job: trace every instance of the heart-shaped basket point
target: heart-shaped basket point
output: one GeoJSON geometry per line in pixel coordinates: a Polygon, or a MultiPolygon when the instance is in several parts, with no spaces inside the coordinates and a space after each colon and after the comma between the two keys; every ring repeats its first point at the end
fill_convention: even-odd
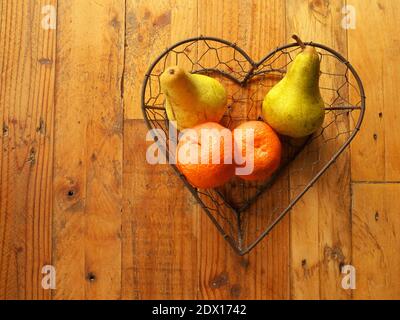
{"type": "Polygon", "coordinates": [[[161,87],[160,78],[167,68],[178,66],[192,74],[203,74],[218,80],[227,91],[227,110],[220,121],[221,125],[232,130],[244,122],[261,119],[264,97],[286,74],[298,54],[303,50],[305,46],[316,49],[320,61],[319,88],[323,102],[323,122],[314,133],[302,138],[295,138],[284,135],[279,136],[282,146],[282,152],[280,166],[273,174],[263,181],[249,181],[235,177],[221,187],[204,189],[194,187],[178,169],[176,165],[170,164],[176,172],[223,236],[239,255],[246,254],[258,244],[309,189],[347,147],[359,130],[365,110],[365,97],[361,80],[352,66],[345,58],[334,50],[320,44],[300,41],[282,46],[269,53],[258,62],[253,61],[247,53],[235,44],[224,40],[211,37],[199,37],[182,41],[172,46],[155,59],[145,76],[142,89],[142,108],[145,121],[149,129],[159,129],[164,132],[163,137],[157,136],[158,147],[171,157],[168,141],[171,132],[166,107],[166,99],[161,87]]]}

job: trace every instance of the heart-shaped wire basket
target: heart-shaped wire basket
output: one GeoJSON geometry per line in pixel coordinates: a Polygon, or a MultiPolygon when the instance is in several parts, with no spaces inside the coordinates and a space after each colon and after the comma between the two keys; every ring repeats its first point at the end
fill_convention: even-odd
{"type": "MultiPolygon", "coordinates": [[[[193,187],[179,171],[175,165],[171,165],[186,186],[222,235],[239,255],[244,255],[256,246],[290,210],[347,147],[360,128],[365,110],[365,98],[363,86],[360,78],[349,62],[339,52],[320,44],[307,42],[304,44],[316,47],[321,60],[320,91],[325,103],[325,119],[321,128],[311,136],[303,139],[292,139],[284,136],[280,136],[283,147],[283,155],[280,168],[267,181],[257,182],[248,182],[236,177],[222,187],[213,189],[200,189],[193,187]]],[[[253,61],[242,48],[228,41],[212,37],[199,37],[181,41],[167,49],[152,63],[143,81],[141,102],[144,119],[149,129],[161,129],[163,134],[154,135],[159,147],[169,157],[169,124],[164,104],[164,96],[160,88],[160,76],[167,67],[177,65],[193,73],[202,73],[218,79],[225,87],[228,93],[228,109],[220,123],[231,129],[245,121],[261,119],[261,111],[262,101],[267,92],[283,77],[294,58],[302,50],[298,43],[287,44],[272,51],[258,62],[253,61]]]]}

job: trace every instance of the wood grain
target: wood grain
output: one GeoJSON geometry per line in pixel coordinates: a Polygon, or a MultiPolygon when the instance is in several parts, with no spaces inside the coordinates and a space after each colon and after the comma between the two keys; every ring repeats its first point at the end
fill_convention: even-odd
{"type": "Polygon", "coordinates": [[[351,146],[352,154],[352,179],[360,181],[400,181],[400,138],[398,130],[394,130],[399,120],[397,109],[398,102],[396,97],[398,92],[399,74],[394,66],[400,65],[400,55],[392,53],[400,51],[400,36],[397,31],[400,27],[400,22],[397,18],[400,13],[400,3],[396,1],[384,0],[386,1],[351,1],[357,13],[356,29],[348,31],[349,43],[349,57],[363,81],[367,98],[367,110],[362,127],[361,133],[351,146]],[[370,170],[373,162],[374,169],[370,170]]]}
{"type": "MultiPolygon", "coordinates": [[[[350,205],[350,181],[349,152],[345,151],[335,163],[321,178],[314,187],[301,199],[299,204],[295,206],[291,213],[291,296],[296,299],[346,299],[351,297],[351,291],[344,291],[340,285],[341,278],[340,265],[351,260],[351,228],[350,205]]],[[[347,51],[347,45],[346,30],[342,28],[340,22],[342,18],[341,12],[344,2],[340,1],[331,2],[323,1],[287,1],[287,39],[294,33],[299,35],[304,41],[311,41],[325,44],[346,55],[347,51]]],[[[291,186],[307,181],[302,181],[307,174],[308,169],[292,173],[291,186]]],[[[319,152],[319,158],[326,162],[330,157],[331,153],[328,147],[321,145],[319,152]]],[[[336,64],[330,62],[324,66],[326,72],[341,73],[336,64]]],[[[301,167],[310,168],[313,160],[309,158],[301,162],[301,167]]],[[[328,146],[337,149],[345,140],[339,139],[328,146]]],[[[334,85],[335,78],[329,78],[324,85],[334,85]]]]}
{"type": "Polygon", "coordinates": [[[182,1],[127,1],[127,12],[126,49],[124,87],[125,118],[124,145],[124,185],[123,220],[122,287],[124,299],[164,299],[172,297],[184,299],[193,299],[197,297],[197,239],[195,230],[197,230],[199,209],[190,193],[185,189],[183,184],[168,165],[151,165],[146,162],[146,149],[151,143],[146,141],[147,130],[143,120],[129,120],[142,118],[139,97],[143,77],[152,60],[169,46],[177,41],[197,35],[197,1],[186,0],[182,1]]]}
{"type": "Polygon", "coordinates": [[[52,172],[54,96],[55,58],[55,31],[43,29],[41,23],[44,17],[41,13],[43,5],[55,5],[56,1],[5,1],[0,1],[0,118],[2,128],[0,164],[1,171],[0,216],[0,299],[50,299],[50,291],[41,287],[42,276],[41,270],[43,266],[51,263],[52,172]]]}
{"type": "Polygon", "coordinates": [[[176,299],[195,299],[197,295],[197,236],[196,238],[198,206],[179,178],[168,164],[151,165],[146,162],[146,150],[154,141],[146,142],[147,128],[142,120],[125,120],[125,139],[131,143],[124,143],[124,199],[123,222],[123,275],[122,286],[124,299],[168,299],[172,297],[176,299]]]}
{"type": "MultiPolygon", "coordinates": [[[[245,298],[262,299],[281,299],[289,297],[289,279],[288,275],[289,261],[289,220],[285,219],[248,257],[237,257],[222,239],[204,213],[201,217],[199,236],[200,297],[204,299],[241,299],[245,298]]],[[[226,1],[211,1],[199,1],[199,32],[204,35],[220,37],[235,43],[242,48],[255,60],[261,59],[271,48],[276,47],[284,42],[285,32],[284,22],[280,17],[284,15],[285,8],[277,1],[242,1],[238,2],[226,1]],[[265,15],[265,11],[271,14],[265,15]]],[[[270,213],[273,209],[273,195],[264,194],[253,207],[246,212],[248,223],[248,232],[260,232],[265,227],[270,213]]],[[[251,234],[250,238],[254,240],[257,234],[251,234]]],[[[236,90],[232,86],[229,90],[236,90]]]]}
{"type": "Polygon", "coordinates": [[[57,270],[57,289],[54,295],[55,299],[112,299],[119,298],[121,294],[121,221],[122,199],[122,148],[123,108],[120,88],[123,70],[124,34],[124,0],[102,2],[70,0],[58,2],[57,74],[56,89],[56,100],[54,172],[54,263],[57,270]]]}
{"type": "Polygon", "coordinates": [[[398,250],[400,243],[400,218],[398,212],[400,193],[400,184],[353,184],[353,265],[356,271],[356,290],[354,290],[354,299],[398,299],[400,295],[400,254],[398,250]]]}

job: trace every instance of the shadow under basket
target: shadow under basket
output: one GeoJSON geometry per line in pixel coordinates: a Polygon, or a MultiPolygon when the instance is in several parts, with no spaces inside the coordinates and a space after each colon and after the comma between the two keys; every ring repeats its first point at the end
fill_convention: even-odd
{"type": "MultiPolygon", "coordinates": [[[[365,96],[361,80],[352,66],[344,57],[332,49],[320,44],[308,42],[304,44],[316,47],[321,61],[320,89],[325,105],[325,119],[321,128],[311,136],[301,139],[294,139],[281,136],[283,151],[281,166],[269,180],[260,182],[249,182],[236,177],[222,187],[214,189],[198,189],[191,186],[175,165],[171,165],[221,234],[239,255],[244,255],[254,248],[290,210],[327,170],[350,143],[360,128],[365,110],[365,96]]],[[[253,61],[244,51],[235,44],[224,40],[211,37],[200,37],[184,40],[167,49],[153,62],[145,76],[143,84],[141,102],[145,121],[149,129],[161,129],[166,137],[158,135],[156,139],[160,149],[168,153],[169,130],[163,95],[160,88],[160,77],[164,70],[170,66],[177,65],[193,73],[205,74],[218,79],[226,88],[228,95],[228,109],[220,124],[232,129],[244,121],[260,120],[262,101],[265,95],[284,75],[297,54],[301,51],[301,47],[296,43],[287,44],[272,51],[258,62],[253,61]]],[[[332,184],[331,188],[338,187],[332,184]]]]}

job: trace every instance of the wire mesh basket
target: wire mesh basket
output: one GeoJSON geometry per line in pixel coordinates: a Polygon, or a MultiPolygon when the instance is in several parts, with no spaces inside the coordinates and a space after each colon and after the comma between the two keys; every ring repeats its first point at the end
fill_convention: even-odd
{"type": "MultiPolygon", "coordinates": [[[[342,55],[324,45],[310,42],[304,44],[316,47],[321,61],[320,89],[325,105],[325,119],[322,127],[310,137],[295,139],[281,136],[283,154],[280,168],[267,181],[253,182],[235,178],[222,187],[213,189],[199,189],[192,186],[173,164],[173,168],[223,236],[239,255],[244,255],[257,245],[290,210],[347,147],[360,128],[365,110],[365,96],[361,80],[352,66],[342,55]]],[[[225,87],[228,93],[228,109],[220,123],[231,129],[246,121],[260,119],[262,101],[267,92],[283,77],[294,58],[302,50],[298,43],[287,44],[272,51],[258,62],[253,61],[245,52],[235,44],[221,39],[210,37],[198,37],[179,42],[167,49],[153,62],[145,76],[142,89],[142,108],[145,121],[149,129],[160,129],[164,131],[166,140],[168,140],[169,127],[164,101],[164,96],[160,88],[160,76],[167,67],[177,65],[193,73],[205,74],[218,79],[225,87]]],[[[157,136],[157,141],[161,150],[166,146],[165,153],[169,156],[168,143],[157,136]]]]}

